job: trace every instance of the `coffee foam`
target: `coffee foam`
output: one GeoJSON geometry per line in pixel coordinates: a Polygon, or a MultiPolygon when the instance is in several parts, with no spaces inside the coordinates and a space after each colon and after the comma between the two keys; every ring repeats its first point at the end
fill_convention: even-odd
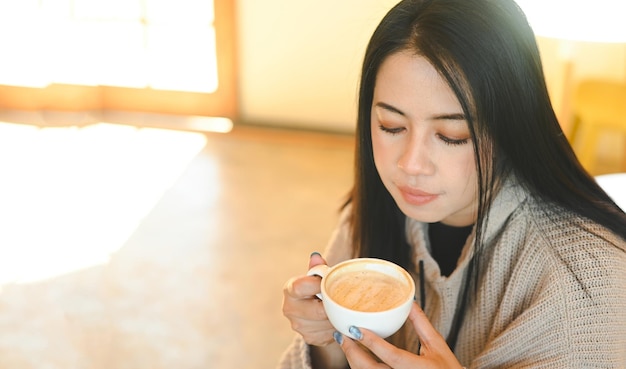
{"type": "Polygon", "coordinates": [[[327,283],[327,293],[337,303],[352,310],[367,312],[385,311],[396,307],[405,302],[410,292],[410,286],[404,280],[404,276],[395,277],[376,270],[369,269],[363,270],[353,270],[350,268],[344,268],[337,271],[327,283]]]}

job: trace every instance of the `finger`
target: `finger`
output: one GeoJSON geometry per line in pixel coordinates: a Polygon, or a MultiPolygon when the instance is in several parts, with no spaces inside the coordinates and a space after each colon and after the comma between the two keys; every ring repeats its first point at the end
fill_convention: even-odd
{"type": "Polygon", "coordinates": [[[315,276],[302,276],[300,277],[296,277],[288,280],[284,287],[284,295],[290,297],[300,299],[313,298],[317,294],[321,292],[321,281],[319,277],[315,276]]]}
{"type": "Polygon", "coordinates": [[[323,264],[327,264],[327,263],[324,258],[323,258],[319,252],[313,252],[310,256],[308,268],[309,269],[317,265],[323,264]]]}
{"type": "Polygon", "coordinates": [[[358,330],[362,336],[358,342],[368,349],[387,365],[392,368],[402,368],[411,367],[410,360],[414,360],[418,357],[400,349],[388,342],[369,330],[360,327],[358,330]]]}
{"type": "Polygon", "coordinates": [[[445,339],[433,326],[423,311],[415,303],[409,314],[409,319],[412,323],[415,330],[422,344],[422,351],[424,355],[419,357],[419,360],[428,360],[433,363],[438,363],[435,367],[456,368],[461,368],[461,364],[447,344],[445,339]]]}
{"type": "Polygon", "coordinates": [[[289,321],[293,330],[301,335],[308,344],[319,346],[324,346],[333,341],[332,333],[336,330],[331,324],[327,317],[321,301],[316,299],[296,299],[285,297],[283,303],[283,314],[289,321]]]}
{"type": "Polygon", "coordinates": [[[422,309],[415,303],[414,303],[409,314],[409,318],[419,338],[422,345],[426,349],[443,345],[447,346],[445,339],[441,335],[434,327],[422,309]]]}
{"type": "Polygon", "coordinates": [[[337,332],[334,335],[335,340],[339,343],[342,350],[343,350],[350,367],[353,368],[382,368],[389,369],[389,367],[383,363],[378,362],[374,356],[360,344],[348,337],[344,336],[337,332]]]}
{"type": "Polygon", "coordinates": [[[334,342],[333,335],[335,328],[326,321],[318,321],[316,322],[304,321],[297,319],[291,321],[293,330],[301,335],[306,343],[310,345],[321,346],[325,346],[333,342],[334,342]]]}
{"type": "Polygon", "coordinates": [[[282,311],[285,316],[290,319],[300,319],[308,321],[328,321],[328,318],[322,303],[321,300],[310,298],[307,299],[293,298],[287,295],[283,299],[282,311]]]}
{"type": "MultiPolygon", "coordinates": [[[[283,288],[283,303],[282,307],[283,315],[290,321],[292,329],[300,334],[308,345],[324,346],[333,341],[333,335],[334,329],[330,323],[327,316],[322,303],[315,295],[321,293],[321,279],[317,276],[301,276],[292,278],[286,282],[283,288]]],[[[318,252],[312,254],[309,260],[309,267],[326,263],[318,252]]]]}

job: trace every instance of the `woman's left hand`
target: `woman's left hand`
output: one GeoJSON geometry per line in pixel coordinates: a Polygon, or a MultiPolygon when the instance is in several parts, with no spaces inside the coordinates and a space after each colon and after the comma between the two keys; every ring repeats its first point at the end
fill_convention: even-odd
{"type": "Polygon", "coordinates": [[[410,313],[409,318],[421,342],[420,355],[397,348],[372,332],[365,329],[358,329],[361,333],[361,338],[357,341],[372,352],[369,353],[353,340],[336,333],[335,337],[342,341],[341,346],[352,369],[386,368],[401,369],[426,368],[432,369],[441,368],[463,368],[448,346],[445,340],[432,325],[422,310],[414,303],[410,313]],[[382,362],[378,361],[371,353],[377,356],[382,362]]]}

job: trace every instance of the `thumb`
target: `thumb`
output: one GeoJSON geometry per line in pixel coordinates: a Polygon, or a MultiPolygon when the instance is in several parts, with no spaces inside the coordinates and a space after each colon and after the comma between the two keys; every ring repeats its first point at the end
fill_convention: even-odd
{"type": "Polygon", "coordinates": [[[318,265],[323,264],[327,264],[327,263],[324,258],[323,258],[319,252],[313,252],[310,256],[308,268],[310,269],[315,266],[318,265]]]}
{"type": "Polygon", "coordinates": [[[444,346],[447,347],[447,343],[443,337],[434,327],[426,315],[418,305],[414,303],[409,314],[409,318],[422,344],[427,348],[431,348],[444,346]]]}

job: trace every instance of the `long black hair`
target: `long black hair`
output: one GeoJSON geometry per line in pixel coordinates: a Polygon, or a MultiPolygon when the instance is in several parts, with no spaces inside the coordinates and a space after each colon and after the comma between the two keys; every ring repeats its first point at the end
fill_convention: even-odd
{"type": "Polygon", "coordinates": [[[598,185],[579,163],[557,120],[549,98],[535,37],[523,13],[513,0],[404,0],[391,9],[376,29],[367,47],[360,81],[354,187],[351,192],[353,239],[356,256],[373,256],[387,259],[413,270],[412,251],[406,240],[406,216],[401,212],[384,186],[374,165],[371,135],[371,108],[377,72],[384,60],[393,53],[407,51],[426,58],[446,81],[457,97],[464,111],[474,145],[475,160],[478,176],[478,204],[476,225],[475,254],[479,257],[484,246],[482,236],[489,208],[501,179],[512,173],[534,196],[602,225],[626,240],[626,215],[598,185]]]}

